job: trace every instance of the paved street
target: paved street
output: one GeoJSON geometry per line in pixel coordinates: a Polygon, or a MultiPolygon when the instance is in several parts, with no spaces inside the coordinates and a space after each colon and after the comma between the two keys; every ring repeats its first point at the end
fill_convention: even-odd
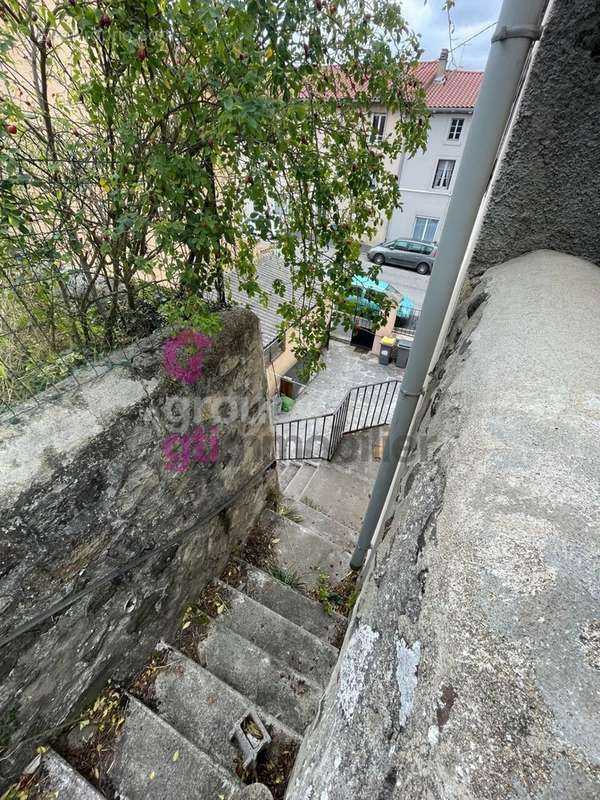
{"type": "Polygon", "coordinates": [[[276,421],[305,418],[334,411],[349,390],[356,386],[398,379],[403,376],[404,370],[397,367],[395,363],[386,366],[379,364],[377,356],[336,340],[331,340],[329,349],[324,353],[325,369],[314,376],[298,399],[290,412],[274,411],[276,421]]]}
{"type": "MultiPolygon", "coordinates": [[[[387,282],[404,295],[406,295],[412,299],[416,307],[421,308],[430,277],[417,274],[415,271],[385,265],[381,268],[379,279],[387,282]]],[[[362,259],[367,267],[372,266],[363,252],[362,259]]]]}

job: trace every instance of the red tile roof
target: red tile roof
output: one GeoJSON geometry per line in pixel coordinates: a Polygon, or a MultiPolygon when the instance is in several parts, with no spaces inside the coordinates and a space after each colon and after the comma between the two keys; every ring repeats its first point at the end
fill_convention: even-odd
{"type": "Polygon", "coordinates": [[[474,109],[483,79],[483,72],[459,70],[447,70],[444,81],[438,82],[434,81],[438,63],[437,61],[426,61],[420,63],[417,69],[417,77],[426,90],[426,104],[429,109],[474,109]]]}
{"type": "MultiPolygon", "coordinates": [[[[414,73],[409,70],[406,76],[407,82],[406,92],[410,95],[410,82],[413,78],[424,87],[426,94],[426,105],[429,110],[444,109],[456,110],[461,109],[469,110],[474,108],[484,76],[484,72],[461,70],[447,70],[443,81],[435,82],[438,61],[424,61],[419,63],[414,73]]],[[[334,86],[323,94],[329,98],[355,98],[358,93],[368,91],[367,81],[356,82],[339,66],[328,67],[334,78],[334,86]]]]}

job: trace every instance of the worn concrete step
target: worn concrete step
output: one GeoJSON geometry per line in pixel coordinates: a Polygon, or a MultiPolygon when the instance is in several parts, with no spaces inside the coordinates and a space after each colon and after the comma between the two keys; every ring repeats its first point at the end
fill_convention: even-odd
{"type": "Polygon", "coordinates": [[[354,530],[329,516],[326,512],[320,511],[306,504],[301,500],[297,500],[291,506],[297,513],[301,519],[298,522],[301,526],[312,530],[320,535],[324,538],[345,550],[351,552],[355,547],[358,537],[358,533],[354,530]]]}
{"type": "Polygon", "coordinates": [[[298,735],[266,711],[259,707],[197,663],[176,650],[168,648],[168,662],[158,673],[154,685],[158,714],[180,733],[226,769],[233,772],[240,759],[240,748],[230,741],[229,734],[234,724],[251,710],[255,712],[267,728],[272,738],[268,753],[269,760],[275,761],[286,753],[294,753],[302,740],[298,735]]]}
{"type": "Polygon", "coordinates": [[[279,484],[281,491],[284,491],[290,482],[299,470],[301,465],[293,462],[287,462],[285,466],[280,470],[279,475],[279,484]]]}
{"type": "Polygon", "coordinates": [[[323,689],[311,680],[295,671],[250,641],[224,626],[216,625],[209,628],[208,636],[198,644],[198,655],[200,663],[208,670],[248,699],[274,716],[298,734],[302,733],[315,716],[323,689]]]}
{"type": "Polygon", "coordinates": [[[302,492],[299,498],[306,504],[347,526],[355,530],[359,530],[368,505],[372,489],[372,482],[366,477],[362,477],[355,471],[327,462],[323,462],[318,469],[318,473],[302,492]]]}
{"type": "Polygon", "coordinates": [[[122,731],[115,741],[114,760],[108,774],[116,794],[131,800],[164,800],[171,797],[180,800],[230,800],[242,785],[236,776],[224,769],[161,718],[133,697],[129,697],[122,731]]]}
{"type": "Polygon", "coordinates": [[[350,553],[322,537],[318,533],[267,509],[261,516],[261,524],[275,533],[273,551],[277,566],[295,574],[309,587],[317,586],[320,574],[326,574],[332,584],[336,584],[348,574],[349,569],[350,553]]]}
{"type": "Polygon", "coordinates": [[[347,627],[347,619],[336,612],[326,613],[320,603],[310,598],[255,566],[244,563],[245,575],[244,582],[240,588],[253,599],[335,647],[338,645],[347,627]]]}
{"type": "Polygon", "coordinates": [[[373,484],[380,466],[385,443],[389,429],[388,425],[344,435],[336,451],[333,461],[334,466],[353,472],[373,484]]]}
{"type": "Polygon", "coordinates": [[[284,494],[291,499],[296,499],[300,497],[317,472],[317,468],[311,464],[303,463],[302,465],[286,486],[284,490],[284,494]]]}
{"type": "Polygon", "coordinates": [[[46,752],[29,767],[27,771],[31,771],[35,764],[39,762],[40,776],[36,787],[37,795],[41,798],[63,798],[70,800],[104,800],[103,796],[78,772],[59,755],[51,749],[46,752]]]}
{"type": "Polygon", "coordinates": [[[226,627],[247,639],[272,656],[307,678],[324,687],[327,683],[337,660],[338,650],[303,628],[253,599],[248,595],[218,581],[219,592],[228,609],[214,620],[213,625],[226,627]]]}

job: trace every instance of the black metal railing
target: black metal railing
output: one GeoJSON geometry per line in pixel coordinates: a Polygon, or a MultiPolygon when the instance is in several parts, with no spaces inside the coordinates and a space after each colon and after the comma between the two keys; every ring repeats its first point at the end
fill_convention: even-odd
{"type": "Polygon", "coordinates": [[[408,314],[404,313],[399,308],[396,318],[393,332],[408,335],[414,335],[421,312],[421,308],[412,308],[408,314]]]}
{"type": "Polygon", "coordinates": [[[277,460],[305,460],[332,459],[344,434],[355,432],[388,424],[395,406],[401,382],[397,379],[355,387],[349,390],[335,411],[320,416],[279,422],[274,425],[275,450],[277,460]]]}

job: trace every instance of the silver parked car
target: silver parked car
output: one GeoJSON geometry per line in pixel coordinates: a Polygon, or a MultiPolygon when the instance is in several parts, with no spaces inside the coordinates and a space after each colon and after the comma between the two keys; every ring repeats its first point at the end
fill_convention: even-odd
{"type": "Polygon", "coordinates": [[[379,265],[388,265],[408,268],[416,270],[419,274],[426,275],[431,272],[437,252],[437,244],[408,239],[397,239],[387,241],[370,249],[366,255],[369,260],[379,265]]]}

